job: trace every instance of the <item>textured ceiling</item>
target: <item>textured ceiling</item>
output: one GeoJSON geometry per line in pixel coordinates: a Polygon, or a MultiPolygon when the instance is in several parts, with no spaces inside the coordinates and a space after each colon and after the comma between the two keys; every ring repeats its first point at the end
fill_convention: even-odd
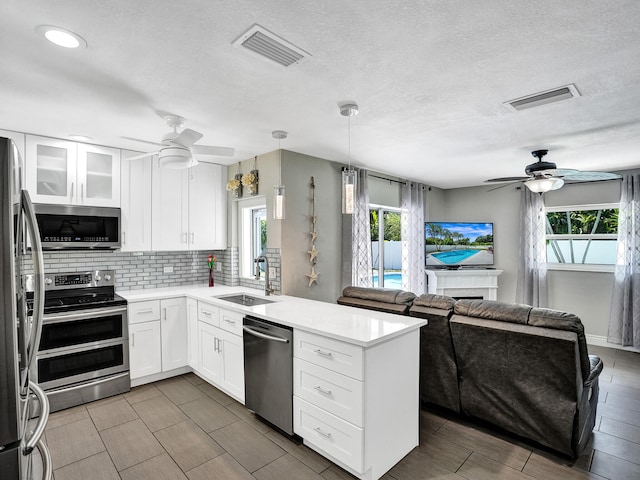
{"type": "Polygon", "coordinates": [[[587,170],[618,170],[640,166],[640,1],[632,0],[444,1],[369,0],[365,1],[241,0],[112,0],[3,0],[0,5],[0,128],[65,138],[72,133],[89,135],[99,144],[144,151],[146,145],[121,138],[130,136],[157,142],[168,129],[160,116],[164,111],[186,117],[185,126],[204,133],[200,144],[236,147],[236,156],[219,161],[228,164],[274,150],[278,146],[270,131],[280,129],[290,132],[282,148],[347,163],[347,119],[339,114],[338,104],[357,101],[361,114],[351,119],[351,159],[355,165],[445,188],[476,185],[489,178],[522,175],[535,148],[550,148],[548,159],[560,167],[587,170]],[[306,63],[286,68],[233,47],[231,43],[255,22],[313,55],[306,63]],[[516,113],[508,111],[501,102],[571,83],[577,86],[581,97],[516,113]],[[56,25],[76,32],[89,43],[86,49],[66,50],[48,43],[34,31],[41,24],[56,25]]]}

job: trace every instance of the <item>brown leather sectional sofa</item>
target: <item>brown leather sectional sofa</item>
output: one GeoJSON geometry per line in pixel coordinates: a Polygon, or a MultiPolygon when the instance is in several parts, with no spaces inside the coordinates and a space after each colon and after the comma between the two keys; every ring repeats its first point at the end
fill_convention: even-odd
{"type": "Polygon", "coordinates": [[[598,378],[603,366],[599,357],[588,354],[583,325],[578,317],[569,313],[523,305],[485,300],[461,300],[435,295],[416,296],[408,291],[347,287],[337,301],[341,304],[425,318],[429,323],[421,329],[420,382],[421,403],[436,405],[466,416],[481,420],[570,456],[577,457],[587,444],[594,426],[599,389],[598,378]]]}

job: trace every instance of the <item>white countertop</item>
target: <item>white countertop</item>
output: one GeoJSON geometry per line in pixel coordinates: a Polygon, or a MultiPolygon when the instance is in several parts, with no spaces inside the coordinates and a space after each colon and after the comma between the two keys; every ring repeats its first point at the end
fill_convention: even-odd
{"type": "Polygon", "coordinates": [[[386,341],[427,324],[426,320],[412,317],[380,312],[290,296],[274,295],[266,297],[275,303],[248,307],[232,303],[215,297],[237,293],[244,293],[257,297],[264,297],[264,291],[243,287],[214,286],[210,288],[206,286],[183,286],[152,289],[117,291],[119,295],[131,302],[178,297],[184,296],[275,322],[298,329],[322,335],[365,347],[369,347],[386,341]]]}

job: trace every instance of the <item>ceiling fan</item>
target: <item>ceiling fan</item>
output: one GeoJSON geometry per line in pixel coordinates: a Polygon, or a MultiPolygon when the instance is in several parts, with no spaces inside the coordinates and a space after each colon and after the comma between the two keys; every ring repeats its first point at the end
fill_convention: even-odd
{"type": "Polygon", "coordinates": [[[537,150],[531,152],[532,156],[536,158],[537,161],[525,167],[526,177],[505,177],[486,180],[486,182],[523,182],[532,192],[539,193],[543,193],[561,188],[566,183],[581,183],[616,179],[620,179],[621,175],[605,172],[583,171],[572,169],[558,169],[554,162],[543,161],[543,157],[549,152],[545,149],[537,150]]]}
{"type": "Polygon", "coordinates": [[[128,139],[158,146],[159,148],[155,151],[135,156],[129,158],[129,160],[136,160],[156,155],[158,155],[159,161],[159,166],[168,168],[181,169],[193,167],[199,163],[194,155],[229,156],[233,156],[235,152],[234,148],[202,145],[194,145],[203,135],[200,133],[187,128],[178,133],[177,129],[183,126],[184,122],[184,118],[174,115],[165,115],[164,119],[173,131],[166,133],[162,138],[161,143],[154,142],[128,137],[122,137],[128,139]]]}

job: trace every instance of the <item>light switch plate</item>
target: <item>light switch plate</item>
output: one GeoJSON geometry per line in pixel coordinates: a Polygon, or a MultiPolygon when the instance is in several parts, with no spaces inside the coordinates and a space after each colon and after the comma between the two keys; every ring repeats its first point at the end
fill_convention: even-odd
{"type": "Polygon", "coordinates": [[[219,262],[217,262],[216,265],[216,271],[222,271],[222,264],[219,262]]]}
{"type": "Polygon", "coordinates": [[[275,278],[276,276],[276,271],[275,267],[269,267],[269,274],[270,278],[275,278]]]}

